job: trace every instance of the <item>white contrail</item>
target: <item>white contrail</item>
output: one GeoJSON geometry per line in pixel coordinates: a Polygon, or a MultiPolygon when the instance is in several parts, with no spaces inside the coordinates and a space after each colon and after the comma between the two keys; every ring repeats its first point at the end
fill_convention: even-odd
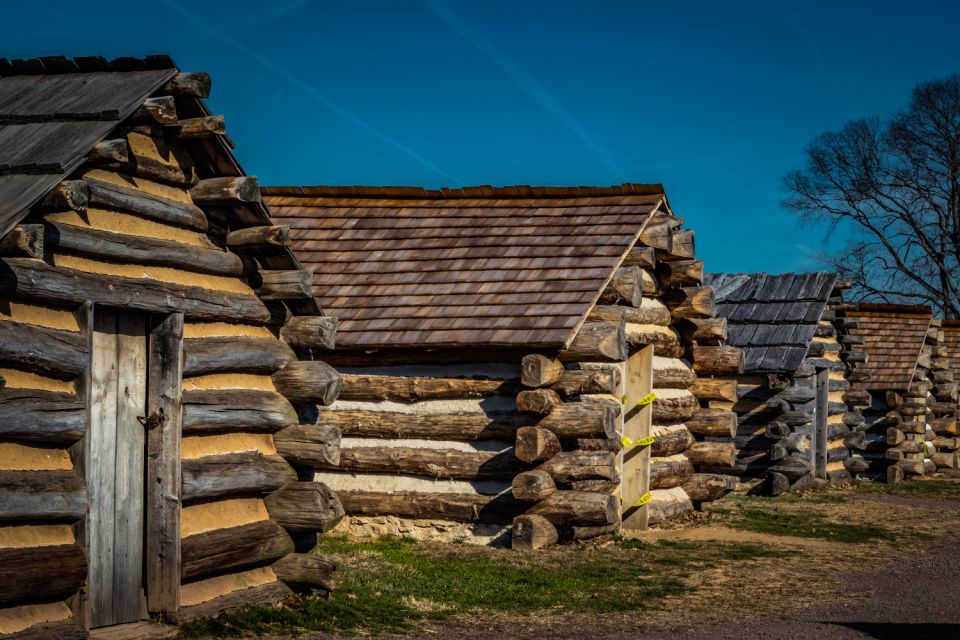
{"type": "Polygon", "coordinates": [[[435,0],[422,0],[428,9],[470,43],[496,63],[514,82],[546,111],[568,127],[618,178],[622,178],[622,171],[606,150],[595,141],[586,128],[576,117],[561,106],[544,87],[512,60],[503,54],[493,45],[462,21],[445,6],[435,0]]]}
{"type": "Polygon", "coordinates": [[[444,171],[416,152],[402,143],[386,134],[371,124],[357,117],[324,95],[311,85],[247,46],[216,29],[208,24],[198,16],[173,0],[160,0],[166,5],[178,12],[199,28],[248,56],[284,80],[298,88],[331,111],[368,132],[382,141],[399,149],[426,168],[435,173],[460,185],[464,184],[463,180],[444,171]]]}

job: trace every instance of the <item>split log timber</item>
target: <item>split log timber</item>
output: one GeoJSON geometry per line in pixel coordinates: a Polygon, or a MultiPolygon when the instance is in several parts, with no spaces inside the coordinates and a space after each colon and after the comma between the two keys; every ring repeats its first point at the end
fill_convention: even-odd
{"type": "Polygon", "coordinates": [[[296,357],[290,348],[276,338],[238,337],[211,337],[187,339],[183,341],[184,359],[184,376],[194,376],[214,373],[235,372],[266,374],[273,374],[292,362],[296,357]]]}
{"type": "Polygon", "coordinates": [[[535,388],[553,385],[559,381],[565,370],[561,362],[539,354],[530,354],[523,357],[521,364],[521,381],[524,386],[535,388]]]}
{"type": "Polygon", "coordinates": [[[334,528],[344,516],[344,509],[336,494],[325,484],[318,482],[289,482],[266,496],[264,502],[270,518],[289,531],[305,533],[319,532],[324,533],[334,528]]]}
{"type": "Polygon", "coordinates": [[[709,408],[703,408],[684,422],[691,433],[702,436],[726,436],[731,438],[736,435],[737,423],[737,414],[731,411],[709,408]]]}
{"type": "Polygon", "coordinates": [[[215,618],[221,615],[234,612],[255,605],[264,605],[275,606],[291,598],[294,594],[292,590],[281,581],[275,581],[246,588],[242,588],[200,603],[179,608],[176,613],[170,616],[175,623],[182,624],[196,620],[215,618]]]}
{"type": "Polygon", "coordinates": [[[89,193],[87,183],[83,180],[63,180],[47,193],[36,207],[42,210],[60,210],[67,209],[75,211],[84,211],[88,208],[89,200],[89,193]]]}
{"type": "Polygon", "coordinates": [[[173,96],[159,96],[157,97],[147,98],[135,111],[131,118],[134,121],[146,121],[164,125],[175,124],[178,120],[175,99],[173,96]]]}
{"type": "Polygon", "coordinates": [[[368,516],[385,515],[419,519],[431,519],[502,524],[509,523],[529,507],[528,503],[521,502],[508,495],[490,496],[473,494],[402,492],[384,492],[351,490],[337,492],[347,514],[368,516]]]}
{"type": "Polygon", "coordinates": [[[125,138],[117,138],[104,140],[96,144],[92,150],[87,154],[87,161],[92,164],[102,166],[118,167],[129,163],[130,159],[130,150],[128,142],[125,138]]]}
{"type": "Polygon", "coordinates": [[[697,377],[686,363],[676,358],[662,358],[654,355],[653,362],[653,388],[686,389],[693,387],[697,382],[697,377]]]}
{"type": "Polygon", "coordinates": [[[187,203],[179,202],[156,196],[140,190],[94,179],[87,179],[84,186],[89,192],[89,201],[91,205],[128,212],[152,220],[197,231],[205,232],[209,228],[205,213],[198,207],[187,203]]]}
{"type": "Polygon", "coordinates": [[[574,491],[557,491],[547,498],[539,502],[528,510],[526,514],[541,515],[556,527],[565,526],[602,526],[616,523],[620,517],[618,500],[615,496],[605,494],[574,491]]]}
{"type": "Polygon", "coordinates": [[[695,441],[692,435],[684,424],[657,426],[652,426],[652,434],[655,439],[651,447],[651,456],[658,457],[667,457],[683,452],[692,445],[695,441]]]}
{"type": "Polygon", "coordinates": [[[308,349],[319,349],[332,350],[335,346],[335,336],[338,323],[336,318],[328,316],[294,316],[282,327],[280,337],[293,348],[308,349]]]}
{"type": "Polygon", "coordinates": [[[667,262],[660,261],[656,267],[655,273],[661,284],[666,287],[678,288],[703,285],[703,260],[678,260],[667,262]]]}
{"type": "Polygon", "coordinates": [[[270,520],[264,520],[238,526],[204,532],[186,537],[181,542],[182,564],[182,576],[184,580],[203,578],[211,575],[238,571],[270,563],[294,551],[293,541],[280,525],[270,520]]]}
{"type": "Polygon", "coordinates": [[[242,276],[245,269],[242,259],[236,254],[216,249],[205,248],[178,242],[101,230],[90,227],[47,221],[45,243],[48,248],[55,248],[67,253],[95,258],[107,261],[168,267],[187,271],[225,276],[242,276]]]}
{"type": "Polygon", "coordinates": [[[654,269],[657,263],[655,253],[655,248],[651,246],[641,246],[637,245],[630,249],[627,254],[622,263],[623,266],[638,266],[647,269],[654,269]]]}
{"type": "Polygon", "coordinates": [[[210,96],[211,79],[209,74],[204,72],[181,72],[168,81],[159,92],[166,94],[192,97],[202,99],[206,99],[210,96]]]}
{"type": "Polygon", "coordinates": [[[622,267],[616,270],[599,298],[599,303],[606,305],[622,305],[634,307],[639,307],[643,298],[641,268],[635,267],[622,267]]]}
{"type": "Polygon", "coordinates": [[[675,221],[667,218],[659,218],[649,222],[641,233],[638,242],[649,247],[654,248],[657,256],[664,254],[668,255],[672,253],[675,221]]]}
{"type": "Polygon", "coordinates": [[[247,203],[260,203],[261,199],[257,178],[252,176],[237,176],[233,177],[218,177],[205,179],[200,181],[190,189],[190,195],[194,203],[201,205],[209,205],[247,203]]]}
{"type": "Polygon", "coordinates": [[[793,456],[789,456],[770,467],[771,470],[782,474],[788,478],[791,482],[795,482],[812,471],[811,462],[807,459],[793,456]]]}
{"type": "Polygon", "coordinates": [[[273,383],[279,392],[290,401],[295,403],[331,405],[337,398],[341,387],[341,378],[339,373],[332,367],[320,361],[306,361],[294,360],[272,376],[273,383]]]}
{"type": "Polygon", "coordinates": [[[183,433],[187,435],[244,431],[273,432],[298,422],[296,411],[283,395],[271,391],[247,389],[219,389],[215,390],[192,390],[183,392],[183,433]]]}
{"type": "Polygon", "coordinates": [[[587,317],[587,322],[609,322],[614,324],[627,323],[646,325],[668,326],[673,322],[668,308],[656,299],[645,298],[639,308],[617,306],[597,305],[592,308],[587,317]]]}
{"type": "Polygon", "coordinates": [[[337,427],[322,425],[290,425],[275,433],[273,437],[277,452],[288,461],[295,464],[308,467],[313,466],[335,466],[339,465],[341,433],[337,427]]]}
{"type": "Polygon", "coordinates": [[[0,635],[0,639],[5,640],[49,640],[53,637],[57,640],[88,640],[90,633],[72,616],[64,620],[52,622],[39,622],[12,634],[6,634],[0,635]]]}
{"type": "Polygon", "coordinates": [[[547,472],[556,482],[565,483],[583,480],[604,480],[619,481],[619,474],[616,455],[608,452],[568,451],[558,453],[536,468],[547,472]]]}
{"type": "Polygon", "coordinates": [[[683,339],[689,342],[694,341],[705,344],[713,344],[727,340],[727,318],[689,318],[680,320],[675,326],[683,339]]]}
{"type": "Polygon", "coordinates": [[[647,504],[648,516],[648,524],[658,524],[678,517],[693,510],[693,504],[686,492],[680,487],[668,489],[651,490],[652,498],[647,504]]]}
{"type": "Polygon", "coordinates": [[[929,458],[936,466],[936,468],[955,469],[960,468],[958,465],[958,455],[954,452],[938,452],[934,453],[930,453],[929,458]]]}
{"type": "Polygon", "coordinates": [[[552,390],[564,397],[570,397],[588,394],[614,394],[621,382],[622,375],[619,367],[612,366],[601,368],[591,369],[565,370],[561,375],[558,381],[549,387],[552,390]]]}
{"type": "Polygon", "coordinates": [[[624,326],[605,322],[597,323],[584,323],[568,348],[559,354],[559,360],[564,363],[575,362],[618,362],[626,360],[628,356],[628,350],[624,326]]]}
{"type": "Polygon", "coordinates": [[[692,476],[694,472],[693,464],[684,454],[676,454],[669,457],[650,457],[650,481],[649,488],[654,489],[665,489],[679,486],[692,476]]]}
{"type": "Polygon", "coordinates": [[[61,600],[80,590],[87,576],[87,562],[83,551],[76,545],[70,544],[48,546],[5,548],[0,549],[0,606],[20,603],[55,600],[61,600]]]}
{"type": "Polygon", "coordinates": [[[536,417],[517,412],[492,413],[488,415],[481,413],[419,415],[406,413],[363,410],[337,410],[321,410],[317,416],[320,423],[339,427],[343,435],[391,438],[418,438],[442,440],[513,440],[516,436],[518,427],[536,424],[536,417]]]}
{"type": "Polygon", "coordinates": [[[736,402],[738,398],[737,393],[737,382],[735,379],[713,378],[705,378],[699,377],[691,390],[698,400],[705,401],[715,400],[722,401],[736,402]]]}
{"type": "Polygon", "coordinates": [[[185,119],[180,120],[173,124],[167,126],[167,130],[179,139],[191,139],[204,138],[216,136],[221,136],[225,134],[225,120],[223,115],[211,115],[185,119]]]}
{"type": "Polygon", "coordinates": [[[557,392],[550,389],[533,389],[519,392],[516,397],[516,404],[517,410],[526,413],[545,416],[562,403],[561,399],[557,392]]]}
{"type": "Polygon", "coordinates": [[[558,540],[558,533],[556,527],[545,518],[534,514],[529,514],[516,517],[513,522],[511,548],[522,551],[530,551],[546,547],[555,544],[558,540]]]}
{"type": "Polygon", "coordinates": [[[265,456],[255,452],[245,452],[183,460],[182,466],[182,497],[184,501],[207,499],[240,494],[253,495],[264,495],[298,479],[296,473],[284,459],[276,455],[265,456]]]}
{"type": "Polygon", "coordinates": [[[709,287],[690,287],[688,288],[672,289],[665,292],[661,299],[670,310],[674,319],[713,318],[717,316],[716,306],[713,289],[709,287]]]}
{"type": "Polygon", "coordinates": [[[678,229],[674,231],[672,256],[684,258],[694,258],[695,254],[695,232],[691,229],[678,229]]]}
{"type": "Polygon", "coordinates": [[[388,473],[400,473],[447,479],[474,480],[509,480],[519,473],[529,469],[529,465],[516,458],[512,452],[463,451],[450,449],[431,449],[412,447],[341,447],[339,465],[315,464],[315,468],[357,472],[388,473]]]}
{"type": "Polygon", "coordinates": [[[652,421],[658,424],[672,424],[686,421],[695,415],[701,410],[697,399],[691,392],[683,391],[669,395],[659,393],[654,389],[657,395],[652,404],[652,421]]]}
{"type": "Polygon", "coordinates": [[[708,466],[723,466],[732,467],[736,464],[737,456],[737,449],[733,443],[715,442],[696,442],[683,454],[694,464],[708,466]]]}
{"type": "Polygon", "coordinates": [[[677,335],[672,329],[653,325],[640,325],[627,322],[624,326],[624,332],[628,347],[638,350],[650,345],[654,346],[655,353],[659,356],[670,358],[678,358],[684,355],[684,349],[677,335]]]}
{"type": "Polygon", "coordinates": [[[63,380],[72,380],[85,370],[88,359],[87,340],[81,333],[4,321],[0,321],[0,363],[12,366],[16,368],[63,380]]]}
{"type": "Polygon", "coordinates": [[[81,438],[86,431],[86,418],[83,400],[75,394],[31,389],[1,389],[0,394],[0,438],[17,441],[57,444],[72,444],[81,438]]]}
{"type": "Polygon", "coordinates": [[[192,157],[178,141],[155,137],[150,138],[137,132],[132,132],[127,135],[129,161],[124,170],[137,176],[171,184],[180,187],[188,187],[195,184],[198,180],[195,163],[192,157]],[[151,144],[138,144],[145,140],[149,140],[151,144]]]}
{"type": "Polygon", "coordinates": [[[857,474],[866,472],[870,467],[869,462],[859,455],[853,455],[844,461],[844,466],[850,473],[857,474]]]}
{"type": "Polygon", "coordinates": [[[791,482],[789,478],[783,474],[776,471],[771,471],[767,476],[767,486],[771,496],[777,496],[789,491],[791,482]]]}
{"type": "Polygon", "coordinates": [[[242,228],[229,232],[226,237],[226,245],[232,249],[249,250],[256,250],[273,247],[290,247],[290,229],[288,225],[273,225],[242,228]]]}
{"type": "Polygon", "coordinates": [[[693,369],[698,375],[735,376],[743,373],[744,360],[743,351],[737,347],[725,346],[703,346],[694,344],[692,348],[693,369]]]}
{"type": "Polygon", "coordinates": [[[345,400],[386,400],[412,402],[434,399],[465,398],[476,398],[494,395],[515,393],[519,387],[516,380],[441,378],[353,374],[340,374],[342,382],[338,399],[345,400]]]}
{"type": "Polygon", "coordinates": [[[104,275],[63,267],[55,267],[37,260],[18,258],[0,259],[0,296],[9,297],[15,295],[61,305],[79,304],[85,301],[133,310],[164,313],[182,312],[190,319],[256,324],[268,323],[271,317],[269,310],[256,296],[204,289],[200,287],[175,284],[148,279],[104,275]]]}
{"type": "Polygon", "coordinates": [[[260,285],[256,290],[257,296],[263,300],[278,301],[308,299],[312,298],[312,275],[308,271],[296,270],[260,271],[260,285]]]}
{"type": "Polygon", "coordinates": [[[3,507],[0,511],[0,522],[21,521],[76,521],[86,516],[87,492],[81,478],[73,471],[0,471],[0,503],[3,507]]]}
{"type": "Polygon", "coordinates": [[[787,437],[791,434],[791,430],[790,426],[782,422],[776,421],[772,421],[765,427],[764,434],[767,438],[778,440],[787,437]]]}
{"type": "Polygon", "coordinates": [[[514,455],[520,460],[527,463],[534,463],[549,459],[561,451],[561,443],[554,433],[544,428],[524,426],[516,429],[516,441],[514,455]]]}
{"type": "Polygon", "coordinates": [[[511,487],[513,497],[523,502],[538,502],[552,495],[557,490],[553,477],[544,469],[535,469],[517,474],[512,480],[511,487]]]}
{"type": "Polygon", "coordinates": [[[315,589],[331,592],[338,590],[341,581],[337,573],[337,564],[332,558],[314,554],[292,553],[285,556],[270,566],[273,571],[281,581],[292,587],[298,588],[315,589]]]}
{"type": "Polygon", "coordinates": [[[0,239],[0,257],[12,257],[43,258],[44,254],[44,226],[40,224],[19,224],[0,239]]]}
{"type": "Polygon", "coordinates": [[[691,501],[695,503],[710,502],[718,500],[736,489],[737,481],[736,476],[728,475],[695,473],[682,483],[681,487],[689,497],[691,501]]]}
{"type": "Polygon", "coordinates": [[[551,412],[536,423],[536,426],[550,430],[561,439],[568,439],[601,437],[612,438],[617,434],[617,414],[611,407],[604,403],[592,401],[562,403],[553,408],[551,412]]]}

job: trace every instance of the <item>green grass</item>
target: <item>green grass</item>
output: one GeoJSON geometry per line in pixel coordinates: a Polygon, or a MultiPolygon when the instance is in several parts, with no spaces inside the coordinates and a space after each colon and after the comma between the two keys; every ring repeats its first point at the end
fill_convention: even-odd
{"type": "Polygon", "coordinates": [[[855,490],[860,493],[873,494],[884,494],[904,496],[927,497],[954,499],[960,499],[960,482],[953,480],[936,479],[928,480],[911,479],[906,481],[894,484],[889,484],[881,482],[858,482],[855,490]]]}
{"type": "Polygon", "coordinates": [[[343,585],[330,602],[320,597],[303,597],[287,608],[254,607],[214,620],[188,624],[183,629],[185,637],[222,637],[256,634],[338,633],[412,631],[425,620],[441,620],[456,616],[498,614],[521,616],[546,611],[553,613],[607,613],[635,611],[657,606],[658,599],[690,592],[694,588],[685,582],[691,571],[716,565],[722,561],[747,561],[779,554],[761,545],[668,541],[656,543],[620,538],[607,545],[560,546],[524,555],[507,549],[480,548],[464,545],[421,545],[406,539],[387,539],[369,542],[349,542],[343,538],[325,537],[317,551],[339,556],[343,585]]]}

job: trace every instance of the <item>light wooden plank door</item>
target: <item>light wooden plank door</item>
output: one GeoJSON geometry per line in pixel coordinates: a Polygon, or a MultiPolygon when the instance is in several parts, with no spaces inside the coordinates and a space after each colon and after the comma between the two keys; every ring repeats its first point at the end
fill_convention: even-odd
{"type": "Polygon", "coordinates": [[[640,401],[652,391],[653,346],[648,346],[630,356],[623,366],[622,386],[623,406],[623,424],[624,448],[621,455],[622,469],[621,497],[622,505],[622,527],[626,530],[643,530],[647,529],[648,511],[644,499],[649,490],[650,445],[645,443],[633,444],[651,436],[652,408],[650,404],[637,405],[640,401]]]}
{"type": "Polygon", "coordinates": [[[147,379],[147,318],[143,314],[96,307],[90,339],[91,351],[88,404],[89,418],[87,476],[90,503],[86,528],[88,556],[88,586],[89,626],[93,628],[141,620],[143,610],[144,518],[144,476],[145,429],[138,418],[146,415],[147,379]]]}

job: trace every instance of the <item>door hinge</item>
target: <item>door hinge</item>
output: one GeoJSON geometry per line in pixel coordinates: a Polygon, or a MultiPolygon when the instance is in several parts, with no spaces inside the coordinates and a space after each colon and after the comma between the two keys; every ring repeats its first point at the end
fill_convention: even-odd
{"type": "Polygon", "coordinates": [[[152,412],[149,416],[138,416],[137,420],[148,430],[152,430],[162,425],[165,421],[165,417],[161,408],[160,410],[152,412]]]}

